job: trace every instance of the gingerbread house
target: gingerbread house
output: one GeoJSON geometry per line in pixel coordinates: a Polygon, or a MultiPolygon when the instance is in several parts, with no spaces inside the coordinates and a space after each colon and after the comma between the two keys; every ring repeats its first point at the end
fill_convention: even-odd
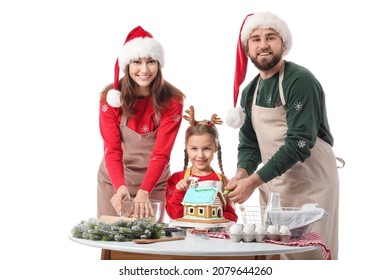
{"type": "Polygon", "coordinates": [[[191,187],[187,190],[183,199],[182,204],[184,208],[183,218],[176,219],[183,221],[189,221],[207,223],[217,223],[229,221],[223,217],[223,211],[225,208],[225,200],[222,194],[218,188],[208,187],[191,187]]]}

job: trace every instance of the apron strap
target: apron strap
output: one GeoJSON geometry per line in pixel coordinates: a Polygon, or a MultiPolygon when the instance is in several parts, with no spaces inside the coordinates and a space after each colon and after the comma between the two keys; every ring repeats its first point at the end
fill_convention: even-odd
{"type": "Polygon", "coordinates": [[[191,171],[191,167],[189,168],[185,171],[184,178],[184,179],[188,179],[190,177],[191,171]]]}
{"type": "MultiPolygon", "coordinates": [[[[213,171],[217,176],[222,183],[224,188],[224,186],[225,186],[227,182],[226,181],[226,180],[220,173],[216,172],[213,170],[213,171]]],[[[191,167],[190,167],[185,171],[184,175],[184,179],[188,179],[190,177],[191,173],[191,167]]]]}
{"type": "Polygon", "coordinates": [[[123,113],[122,112],[121,117],[120,126],[126,126],[128,121],[128,120],[127,116],[123,113]]]}
{"type": "Polygon", "coordinates": [[[282,82],[284,77],[284,73],[285,63],[283,63],[279,71],[279,93],[282,105],[284,106],[286,104],[284,96],[284,90],[283,92],[282,82]]]}

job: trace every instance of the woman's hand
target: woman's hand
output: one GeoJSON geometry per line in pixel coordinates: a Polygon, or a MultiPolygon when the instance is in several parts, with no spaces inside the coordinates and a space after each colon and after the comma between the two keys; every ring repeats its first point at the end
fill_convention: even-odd
{"type": "Polygon", "coordinates": [[[122,200],[128,200],[130,199],[130,195],[128,190],[126,186],[124,185],[123,185],[118,188],[116,193],[110,200],[111,203],[119,216],[122,216],[122,200]]]}
{"type": "Polygon", "coordinates": [[[183,179],[179,181],[176,185],[176,189],[178,190],[182,190],[186,191],[189,187],[189,180],[187,179],[183,179]]]}
{"type": "Polygon", "coordinates": [[[133,200],[134,208],[133,217],[138,218],[154,217],[154,213],[149,197],[149,192],[145,191],[146,190],[139,189],[136,196],[133,200]]]}

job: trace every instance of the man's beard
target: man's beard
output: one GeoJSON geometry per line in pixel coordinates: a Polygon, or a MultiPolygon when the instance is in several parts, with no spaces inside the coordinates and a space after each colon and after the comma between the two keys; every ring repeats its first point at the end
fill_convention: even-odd
{"type": "Polygon", "coordinates": [[[282,52],[277,52],[273,57],[271,61],[259,62],[256,58],[258,57],[256,56],[254,57],[250,56],[250,58],[252,62],[255,66],[258,69],[262,71],[267,71],[271,69],[276,65],[277,65],[282,58],[282,52]]]}

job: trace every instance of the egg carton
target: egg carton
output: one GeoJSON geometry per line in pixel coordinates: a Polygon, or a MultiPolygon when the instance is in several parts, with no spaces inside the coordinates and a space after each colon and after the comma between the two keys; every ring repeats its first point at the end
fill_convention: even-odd
{"type": "Polygon", "coordinates": [[[231,241],[236,242],[244,241],[245,242],[251,242],[255,241],[258,242],[262,242],[265,238],[265,234],[256,233],[250,234],[242,232],[243,233],[235,234],[230,234],[230,237],[231,241]]]}
{"type": "Polygon", "coordinates": [[[261,242],[265,240],[272,240],[286,242],[290,241],[291,235],[276,234],[264,233],[256,233],[250,234],[242,232],[243,233],[237,234],[230,234],[230,237],[231,241],[236,242],[242,242],[240,241],[249,242],[261,242]]]}

